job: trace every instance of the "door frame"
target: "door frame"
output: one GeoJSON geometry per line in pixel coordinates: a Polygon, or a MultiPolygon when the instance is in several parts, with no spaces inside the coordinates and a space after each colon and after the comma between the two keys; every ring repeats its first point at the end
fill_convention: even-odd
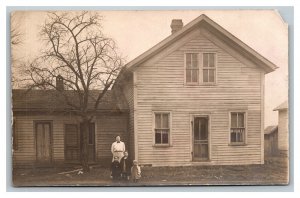
{"type": "Polygon", "coordinates": [[[50,160],[49,164],[52,164],[53,162],[53,121],[51,120],[34,120],[33,123],[34,133],[34,137],[35,153],[35,163],[39,165],[43,165],[43,163],[40,163],[37,158],[37,124],[40,123],[49,123],[50,125],[50,147],[49,151],[50,155],[50,160]]]}
{"type": "MultiPolygon", "coordinates": [[[[96,133],[97,135],[96,126],[96,122],[97,121],[93,120],[90,123],[90,124],[94,124],[94,140],[93,153],[94,151],[93,156],[93,160],[91,161],[88,160],[88,163],[95,163],[97,160],[97,138],[96,133]]],[[[83,122],[79,122],[78,124],[79,134],[79,142],[80,140],[79,146],[80,150],[82,149],[81,146],[82,137],[81,124],[83,122]]],[[[89,144],[89,142],[88,143],[88,148],[89,148],[91,144],[89,144]]],[[[89,132],[88,134],[88,141],[89,141],[89,132]]],[[[90,154],[88,152],[88,159],[90,154]]]]}
{"type": "Polygon", "coordinates": [[[80,131],[79,127],[80,127],[77,122],[65,122],[64,125],[63,131],[64,143],[63,141],[64,147],[64,162],[67,163],[80,163],[80,140],[81,142],[80,137],[80,131]],[[79,157],[78,161],[74,160],[76,161],[72,160],[67,160],[66,157],[67,148],[66,143],[66,125],[76,125],[77,129],[77,134],[79,143],[78,147],[79,153],[79,157]]]}
{"type": "Polygon", "coordinates": [[[211,160],[211,115],[208,113],[192,113],[194,114],[190,114],[190,147],[190,151],[191,155],[190,156],[190,161],[193,162],[207,162],[211,160]],[[194,119],[197,117],[207,118],[208,120],[208,155],[208,159],[204,160],[194,160],[194,156],[193,158],[194,152],[194,119]]]}

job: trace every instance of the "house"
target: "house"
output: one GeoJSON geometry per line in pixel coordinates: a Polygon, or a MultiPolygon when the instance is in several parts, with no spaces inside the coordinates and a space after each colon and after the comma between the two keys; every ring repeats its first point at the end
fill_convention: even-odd
{"type": "Polygon", "coordinates": [[[264,149],[265,157],[274,156],[276,156],[278,153],[278,126],[267,126],[269,127],[265,128],[264,135],[264,149]]]}
{"type": "MultiPolygon", "coordinates": [[[[71,111],[61,94],[56,90],[12,90],[13,114],[13,165],[16,166],[49,166],[63,164],[71,164],[80,162],[80,140],[81,142],[80,125],[81,119],[71,111]]],[[[120,94],[116,98],[114,91],[108,91],[98,107],[95,118],[91,124],[88,137],[88,155],[89,163],[102,163],[111,161],[111,145],[117,135],[121,136],[123,141],[127,142],[128,107],[126,102],[120,94]]],[[[90,97],[89,101],[93,101],[99,92],[93,89],[90,93],[90,97]]],[[[64,91],[71,96],[75,92],[68,90],[64,91]]]]}
{"type": "MultiPolygon", "coordinates": [[[[127,64],[120,73],[113,87],[99,106],[95,120],[91,127],[89,138],[90,146],[89,157],[91,161],[97,163],[111,157],[110,146],[116,135],[122,136],[131,157],[139,161],[141,165],[158,166],[210,165],[264,164],[264,75],[275,70],[276,66],[205,15],[201,15],[183,27],[182,20],[176,19],[171,22],[171,35],[127,64]]],[[[69,111],[63,100],[56,90],[34,90],[25,94],[25,90],[13,90],[14,140],[13,164],[35,164],[41,162],[48,164],[79,162],[80,121],[76,115],[69,111]]]]}
{"type": "Polygon", "coordinates": [[[210,165],[219,164],[226,165],[249,164],[264,164],[264,74],[274,71],[277,67],[205,15],[202,15],[184,26],[181,19],[172,20],[171,27],[172,34],[127,64],[121,72],[113,88],[122,90],[128,102],[129,110],[130,154],[143,165],[161,166],[202,165],[210,165]]]}
{"type": "Polygon", "coordinates": [[[289,142],[288,121],[288,101],[286,101],[284,102],[274,109],[274,111],[278,111],[278,148],[281,154],[288,156],[289,146],[289,142]]]}

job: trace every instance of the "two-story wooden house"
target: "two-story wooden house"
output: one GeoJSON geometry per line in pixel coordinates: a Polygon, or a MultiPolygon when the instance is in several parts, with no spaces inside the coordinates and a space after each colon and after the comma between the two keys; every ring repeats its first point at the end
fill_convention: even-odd
{"type": "Polygon", "coordinates": [[[275,70],[276,66],[203,14],[184,26],[181,20],[173,20],[171,26],[172,34],[162,41],[127,64],[119,76],[115,87],[120,87],[128,101],[130,116],[129,122],[131,145],[131,152],[141,164],[157,166],[203,164],[209,165],[218,164],[228,165],[245,164],[264,164],[264,75],[275,70]]]}
{"type": "MultiPolygon", "coordinates": [[[[275,70],[276,66],[206,16],[202,15],[183,27],[182,20],[173,20],[171,26],[172,34],[144,53],[125,65],[111,91],[99,108],[94,124],[90,133],[91,157],[96,163],[111,159],[110,147],[115,135],[120,134],[125,141],[131,157],[137,159],[141,165],[166,166],[176,166],[198,164],[208,165],[221,164],[225,165],[246,164],[264,164],[264,75],[275,70]]],[[[13,107],[15,124],[14,153],[14,164],[34,163],[45,160],[49,163],[74,161],[78,160],[80,136],[80,120],[66,110],[64,104],[56,102],[55,90],[36,90],[25,96],[21,94],[25,91],[15,90],[13,94],[13,107]]]]}

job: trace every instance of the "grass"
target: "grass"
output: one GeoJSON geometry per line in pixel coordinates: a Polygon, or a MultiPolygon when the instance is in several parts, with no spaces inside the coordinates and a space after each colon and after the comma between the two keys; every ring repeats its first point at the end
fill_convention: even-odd
{"type": "Polygon", "coordinates": [[[112,182],[110,178],[110,173],[109,169],[98,166],[93,166],[90,172],[81,174],[81,172],[77,171],[66,173],[61,173],[78,169],[78,166],[70,167],[43,168],[23,169],[13,169],[13,182],[15,186],[99,186],[114,186],[155,185],[153,186],[162,185],[236,185],[253,185],[288,184],[288,161],[286,158],[278,157],[273,158],[267,159],[263,165],[243,165],[227,166],[223,165],[207,166],[195,166],[173,167],[142,167],[142,178],[137,184],[130,182],[112,182]]]}

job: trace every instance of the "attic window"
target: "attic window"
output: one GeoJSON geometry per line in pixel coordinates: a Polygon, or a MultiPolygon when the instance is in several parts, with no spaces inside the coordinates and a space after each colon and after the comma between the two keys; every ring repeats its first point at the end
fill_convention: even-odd
{"type": "Polygon", "coordinates": [[[215,82],[216,60],[216,55],[213,53],[203,53],[203,83],[213,83],[215,82]]]}
{"type": "Polygon", "coordinates": [[[196,53],[188,52],[190,53],[185,53],[185,84],[188,85],[215,85],[216,83],[216,76],[217,58],[216,53],[196,53]]]}
{"type": "Polygon", "coordinates": [[[199,81],[199,71],[198,58],[198,54],[196,53],[187,53],[186,56],[186,63],[185,61],[186,69],[186,82],[187,84],[191,84],[198,83],[199,81]]]}

